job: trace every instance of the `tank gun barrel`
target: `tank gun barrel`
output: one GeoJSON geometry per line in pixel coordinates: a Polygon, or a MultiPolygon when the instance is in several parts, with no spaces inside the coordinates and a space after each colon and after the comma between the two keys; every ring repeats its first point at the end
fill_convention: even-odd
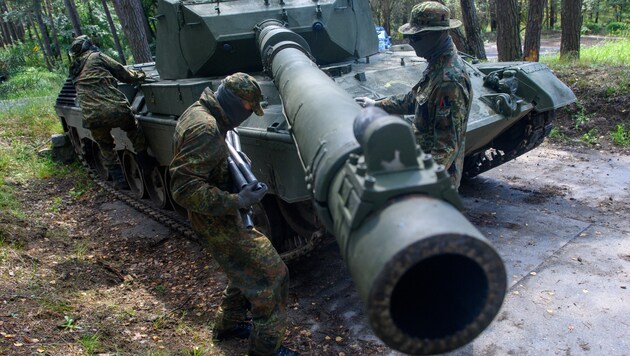
{"type": "Polygon", "coordinates": [[[298,35],[287,29],[279,21],[269,20],[256,26],[257,42],[265,70],[272,78],[281,95],[284,111],[304,169],[307,186],[311,193],[317,214],[328,230],[333,232],[364,304],[373,330],[389,347],[409,354],[432,354],[450,351],[471,341],[488,326],[500,309],[506,290],[506,276],[504,263],[485,237],[456,209],[462,205],[444,169],[418,148],[409,125],[399,118],[388,115],[368,123],[355,139],[354,121],[362,108],[312,61],[307,43],[298,35]]]}

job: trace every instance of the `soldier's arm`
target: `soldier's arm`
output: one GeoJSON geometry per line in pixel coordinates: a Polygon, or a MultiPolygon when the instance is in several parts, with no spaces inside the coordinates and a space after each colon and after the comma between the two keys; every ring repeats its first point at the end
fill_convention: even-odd
{"type": "Polygon", "coordinates": [[[142,70],[138,71],[131,69],[127,69],[121,64],[110,57],[102,53],[99,54],[99,55],[104,64],[106,69],[118,80],[125,83],[134,83],[139,82],[145,79],[146,75],[142,70]]]}
{"type": "Polygon", "coordinates": [[[410,115],[414,113],[416,101],[415,100],[415,91],[411,89],[408,93],[396,95],[380,100],[376,102],[375,106],[379,107],[385,110],[388,114],[403,115],[410,115]]]}
{"type": "Polygon", "coordinates": [[[224,163],[214,152],[220,149],[220,139],[210,132],[206,131],[199,133],[193,133],[184,137],[183,142],[179,143],[179,150],[175,155],[170,165],[171,181],[171,190],[173,198],[176,202],[186,209],[200,214],[218,216],[232,214],[237,210],[238,196],[222,190],[208,183],[207,178],[213,169],[224,163]]]}
{"type": "Polygon", "coordinates": [[[420,132],[422,139],[429,143],[432,148],[431,153],[437,162],[443,165],[448,170],[453,163],[461,147],[465,134],[468,112],[468,93],[460,84],[455,81],[445,81],[434,89],[429,100],[429,115],[428,130],[425,132],[420,132]]]}

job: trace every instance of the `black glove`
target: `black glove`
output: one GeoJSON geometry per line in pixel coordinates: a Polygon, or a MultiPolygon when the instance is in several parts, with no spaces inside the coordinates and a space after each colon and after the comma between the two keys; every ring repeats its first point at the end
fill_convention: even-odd
{"type": "Polygon", "coordinates": [[[251,207],[252,205],[260,202],[266,193],[268,189],[265,183],[255,182],[257,183],[251,183],[244,187],[238,194],[238,205],[239,209],[245,209],[251,207]]]}

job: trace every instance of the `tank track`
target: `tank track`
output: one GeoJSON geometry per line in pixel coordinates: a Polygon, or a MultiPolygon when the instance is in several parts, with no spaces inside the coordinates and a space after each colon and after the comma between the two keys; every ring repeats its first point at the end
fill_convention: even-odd
{"type": "Polygon", "coordinates": [[[529,113],[527,118],[518,122],[496,138],[487,146],[483,149],[467,157],[464,162],[464,169],[463,176],[466,178],[472,178],[482,173],[514,159],[540,145],[549,134],[553,126],[553,120],[555,112],[552,110],[544,112],[535,112],[529,113]]]}
{"type": "MultiPolygon", "coordinates": [[[[79,159],[84,168],[88,170],[90,179],[102,189],[110,195],[132,207],[138,211],[146,215],[155,221],[167,227],[177,233],[192,241],[199,243],[197,236],[190,226],[187,220],[174,211],[160,209],[152,206],[150,203],[136,197],[129,191],[122,191],[117,189],[108,182],[102,180],[90,167],[87,161],[80,155],[79,159]]],[[[310,253],[321,244],[325,235],[322,231],[317,231],[307,239],[296,235],[289,243],[293,247],[291,250],[280,253],[281,258],[285,263],[294,262],[310,253]]]]}

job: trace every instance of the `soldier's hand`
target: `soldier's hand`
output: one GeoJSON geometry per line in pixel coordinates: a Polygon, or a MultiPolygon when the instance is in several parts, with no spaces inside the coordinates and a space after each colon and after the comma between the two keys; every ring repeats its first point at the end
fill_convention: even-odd
{"type": "Polygon", "coordinates": [[[244,187],[238,194],[238,205],[239,209],[245,209],[251,207],[252,205],[260,202],[266,193],[268,189],[265,183],[255,182],[257,183],[251,183],[244,187]]]}
{"type": "Polygon", "coordinates": [[[376,101],[370,98],[366,97],[356,97],[355,100],[358,104],[365,108],[365,107],[374,106],[376,103],[376,101]]]}

